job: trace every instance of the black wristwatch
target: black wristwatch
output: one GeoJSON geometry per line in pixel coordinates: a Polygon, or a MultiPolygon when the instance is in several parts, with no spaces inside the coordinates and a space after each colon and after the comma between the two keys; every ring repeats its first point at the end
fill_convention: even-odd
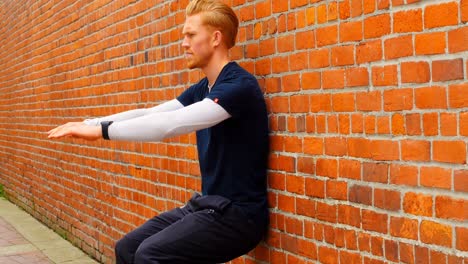
{"type": "Polygon", "coordinates": [[[114,122],[112,121],[103,121],[99,124],[101,124],[102,133],[102,137],[107,140],[111,139],[109,137],[108,130],[109,126],[114,122]]]}

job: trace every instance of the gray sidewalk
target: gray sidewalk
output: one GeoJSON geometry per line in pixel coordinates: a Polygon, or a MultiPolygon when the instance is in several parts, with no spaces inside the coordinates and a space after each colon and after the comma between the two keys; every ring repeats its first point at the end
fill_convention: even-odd
{"type": "Polygon", "coordinates": [[[83,252],[64,239],[15,205],[5,199],[0,197],[0,263],[5,264],[24,264],[28,263],[43,264],[55,263],[60,264],[64,263],[69,264],[96,264],[98,263],[83,252]]]}

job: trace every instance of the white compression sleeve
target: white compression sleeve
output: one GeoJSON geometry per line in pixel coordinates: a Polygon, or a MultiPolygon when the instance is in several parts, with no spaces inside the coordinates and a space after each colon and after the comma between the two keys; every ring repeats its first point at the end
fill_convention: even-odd
{"type": "Polygon", "coordinates": [[[166,138],[188,133],[213,126],[230,117],[230,114],[222,107],[210,99],[205,99],[201,101],[173,111],[154,113],[124,121],[116,122],[109,126],[109,139],[114,140],[141,141],[159,141],[166,138]]]}
{"type": "Polygon", "coordinates": [[[122,121],[127,120],[146,115],[153,113],[171,111],[179,109],[185,107],[176,99],[171,100],[156,106],[151,108],[137,109],[127,111],[104,117],[84,120],[85,125],[98,126],[103,121],[122,121]]]}

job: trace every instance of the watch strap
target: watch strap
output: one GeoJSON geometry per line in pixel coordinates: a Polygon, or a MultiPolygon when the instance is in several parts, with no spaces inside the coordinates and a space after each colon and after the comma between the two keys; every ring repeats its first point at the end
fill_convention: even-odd
{"type": "Polygon", "coordinates": [[[102,137],[107,140],[111,139],[109,137],[108,130],[109,126],[114,122],[112,121],[102,121],[101,124],[102,133],[102,137]]]}

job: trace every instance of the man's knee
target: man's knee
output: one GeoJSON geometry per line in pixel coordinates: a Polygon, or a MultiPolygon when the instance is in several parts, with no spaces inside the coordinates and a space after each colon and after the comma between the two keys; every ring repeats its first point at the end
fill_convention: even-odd
{"type": "Polygon", "coordinates": [[[161,255],[160,254],[157,247],[154,246],[156,245],[149,245],[149,243],[147,243],[143,242],[138,248],[136,252],[135,251],[135,256],[134,261],[135,259],[135,264],[146,264],[150,263],[153,264],[157,264],[159,263],[157,259],[157,257],[161,255]]]}
{"type": "Polygon", "coordinates": [[[118,241],[117,242],[115,246],[115,250],[116,262],[118,264],[128,264],[133,263],[133,258],[135,249],[131,242],[127,237],[124,237],[118,241]]]}

